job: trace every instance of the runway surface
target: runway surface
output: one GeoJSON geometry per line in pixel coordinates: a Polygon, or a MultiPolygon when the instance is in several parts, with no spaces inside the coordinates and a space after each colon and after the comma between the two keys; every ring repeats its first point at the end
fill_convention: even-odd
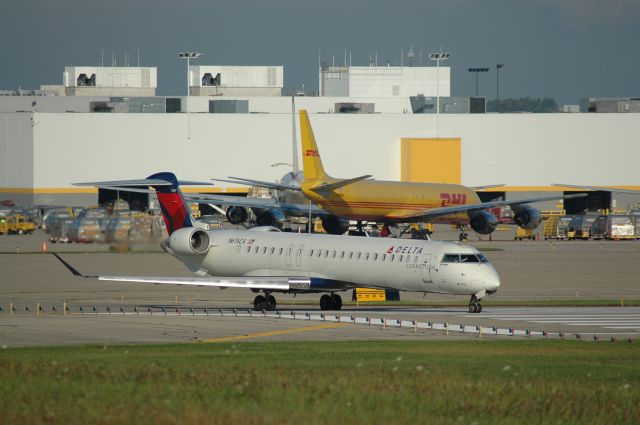
{"type": "MultiPolygon", "coordinates": [[[[477,338],[475,334],[452,331],[458,325],[557,333],[603,338],[640,338],[640,307],[565,307],[523,308],[486,306],[481,314],[469,314],[464,307],[454,308],[345,306],[339,314],[344,317],[376,318],[450,324],[449,337],[440,329],[419,328],[416,333],[405,327],[339,323],[334,328],[316,320],[302,321],[284,318],[292,309],[298,316],[306,314],[319,315],[318,295],[293,296],[276,294],[283,317],[231,317],[227,312],[248,310],[255,295],[246,290],[184,287],[111,283],[75,278],[52,255],[26,254],[24,247],[21,254],[0,254],[0,345],[8,346],[93,343],[97,344],[243,340],[299,340],[477,338]],[[62,316],[63,304],[70,306],[71,316],[62,316]],[[37,302],[43,307],[40,318],[35,316],[37,302]],[[168,314],[177,307],[182,311],[180,316],[168,314]],[[221,317],[213,314],[218,308],[227,313],[221,317]],[[167,315],[160,314],[159,306],[166,306],[167,315]],[[208,316],[203,314],[205,307],[212,313],[208,316]],[[304,304],[288,305],[289,300],[304,304]],[[12,315],[9,309],[10,304],[16,308],[12,315]],[[154,312],[153,316],[147,314],[150,307],[154,312]]],[[[640,281],[638,274],[640,242],[543,242],[483,241],[471,243],[483,251],[500,273],[502,286],[495,300],[613,299],[617,300],[640,299],[640,281]]],[[[106,274],[192,276],[176,259],[159,252],[117,254],[90,251],[99,248],[87,247],[84,253],[64,253],[64,258],[85,274],[106,274]]],[[[466,302],[466,298],[428,294],[426,300],[454,300],[466,302]]],[[[402,293],[402,300],[422,300],[423,293],[402,293]]],[[[0,248],[6,248],[19,239],[0,239],[0,248]]],[[[29,243],[35,247],[40,243],[33,235],[29,243]]],[[[342,295],[346,301],[351,296],[349,292],[342,295]]]]}

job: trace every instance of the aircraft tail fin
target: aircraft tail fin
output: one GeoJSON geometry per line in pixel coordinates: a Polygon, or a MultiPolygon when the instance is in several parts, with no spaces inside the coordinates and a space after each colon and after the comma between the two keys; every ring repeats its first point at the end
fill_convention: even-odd
{"type": "Polygon", "coordinates": [[[305,180],[326,179],[328,177],[324,170],[320,155],[309,119],[308,114],[306,110],[300,110],[300,125],[303,165],[303,169],[305,180]]]}
{"type": "Polygon", "coordinates": [[[147,178],[149,180],[163,180],[170,183],[170,185],[163,184],[159,185],[149,184],[155,189],[167,230],[169,235],[175,231],[185,227],[193,227],[194,220],[185,201],[179,188],[179,183],[175,175],[170,172],[160,172],[152,175],[147,178]]]}

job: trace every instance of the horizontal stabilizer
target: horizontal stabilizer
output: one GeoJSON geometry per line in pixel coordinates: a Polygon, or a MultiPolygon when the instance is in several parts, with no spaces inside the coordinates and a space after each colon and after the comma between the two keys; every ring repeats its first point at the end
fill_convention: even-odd
{"type": "Polygon", "coordinates": [[[249,179],[233,177],[229,177],[229,179],[210,179],[215,181],[246,185],[264,187],[271,189],[278,190],[290,190],[301,191],[300,187],[296,185],[277,183],[268,182],[264,181],[249,179]]]}
{"type": "Polygon", "coordinates": [[[372,177],[372,175],[366,175],[357,177],[349,179],[341,180],[335,182],[322,184],[316,187],[310,188],[311,190],[324,196],[325,196],[330,192],[342,187],[352,184],[356,182],[368,179],[372,177]]]}

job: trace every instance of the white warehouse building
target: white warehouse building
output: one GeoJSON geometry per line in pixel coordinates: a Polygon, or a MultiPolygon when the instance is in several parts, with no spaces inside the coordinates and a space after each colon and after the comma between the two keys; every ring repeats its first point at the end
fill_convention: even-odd
{"type": "MultiPolygon", "coordinates": [[[[562,191],[554,183],[624,187],[639,190],[637,162],[640,157],[640,145],[634,140],[640,132],[640,114],[416,114],[397,112],[367,114],[327,113],[327,98],[298,97],[295,108],[308,110],[325,167],[332,176],[346,178],[372,173],[375,179],[417,181],[426,179],[454,182],[472,186],[495,184],[508,185],[497,190],[509,198],[562,191]],[[460,169],[456,175],[449,172],[451,167],[460,169]],[[442,150],[438,146],[455,148],[442,150]]],[[[13,199],[20,203],[89,205],[97,202],[95,190],[71,186],[72,182],[142,178],[159,171],[173,171],[182,179],[206,181],[216,177],[236,176],[275,181],[291,169],[270,166],[277,163],[291,163],[292,133],[291,98],[285,97],[245,98],[250,105],[256,101],[263,113],[207,113],[205,107],[193,108],[189,118],[183,113],[124,113],[0,112],[0,199],[13,199]]],[[[632,195],[614,195],[613,206],[624,207],[640,201],[632,195]]],[[[193,190],[236,191],[233,185],[221,184],[193,190]]],[[[378,110],[393,109],[385,106],[387,99],[376,99],[378,110]]]]}

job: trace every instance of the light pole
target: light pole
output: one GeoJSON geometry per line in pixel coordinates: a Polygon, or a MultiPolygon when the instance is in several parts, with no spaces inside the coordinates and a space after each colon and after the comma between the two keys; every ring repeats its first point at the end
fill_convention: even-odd
{"type": "Polygon", "coordinates": [[[430,60],[435,60],[437,64],[437,94],[436,117],[436,137],[439,138],[439,128],[438,130],[439,122],[439,109],[440,111],[439,104],[439,70],[440,62],[446,60],[450,57],[450,53],[445,53],[441,51],[439,52],[434,52],[429,55],[430,60]]]}
{"type": "Polygon", "coordinates": [[[182,59],[187,59],[187,141],[191,140],[190,133],[190,77],[189,79],[190,73],[190,59],[197,59],[203,56],[203,54],[198,52],[192,52],[188,51],[186,52],[182,52],[178,53],[178,57],[182,59]]]}
{"type": "Polygon", "coordinates": [[[489,70],[489,68],[469,68],[468,71],[476,74],[476,88],[475,92],[477,98],[478,95],[478,74],[482,72],[488,72],[489,70]]]}
{"type": "Polygon", "coordinates": [[[505,64],[497,64],[496,67],[496,112],[498,112],[499,98],[499,69],[505,66],[505,64]]]}

